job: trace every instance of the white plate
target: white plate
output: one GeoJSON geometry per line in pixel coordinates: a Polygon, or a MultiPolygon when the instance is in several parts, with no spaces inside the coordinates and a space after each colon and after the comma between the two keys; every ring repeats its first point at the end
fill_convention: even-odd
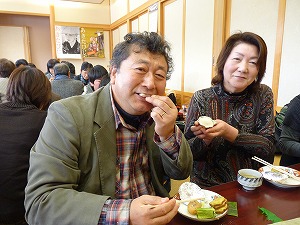
{"type": "MultiPolygon", "coordinates": [[[[300,181],[298,181],[292,178],[289,178],[287,175],[274,172],[272,172],[270,167],[266,166],[262,167],[258,170],[263,174],[264,179],[269,182],[278,187],[285,188],[289,188],[300,187],[300,181]]],[[[300,172],[291,168],[280,166],[277,167],[281,169],[282,169],[289,173],[293,174],[300,177],[300,172]]]]}
{"type": "MultiPolygon", "coordinates": [[[[221,214],[217,214],[215,218],[207,219],[198,219],[196,215],[193,215],[189,213],[187,209],[187,205],[183,203],[181,203],[179,208],[178,210],[179,214],[183,215],[183,216],[192,220],[204,222],[207,222],[217,220],[221,218],[226,215],[228,210],[221,214]]],[[[201,202],[205,204],[203,205],[210,208],[209,203],[210,202],[216,197],[220,197],[220,195],[214,192],[207,190],[202,189],[202,190],[205,195],[205,200],[201,202]]]]}

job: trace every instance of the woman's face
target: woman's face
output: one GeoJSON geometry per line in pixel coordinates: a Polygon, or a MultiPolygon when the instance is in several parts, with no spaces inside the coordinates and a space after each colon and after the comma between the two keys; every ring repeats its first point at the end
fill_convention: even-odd
{"type": "Polygon", "coordinates": [[[232,93],[238,93],[243,91],[255,80],[257,76],[259,71],[257,66],[258,56],[258,51],[257,46],[245,43],[240,43],[232,49],[232,50],[225,63],[223,71],[224,79],[223,84],[226,91],[232,93]]]}

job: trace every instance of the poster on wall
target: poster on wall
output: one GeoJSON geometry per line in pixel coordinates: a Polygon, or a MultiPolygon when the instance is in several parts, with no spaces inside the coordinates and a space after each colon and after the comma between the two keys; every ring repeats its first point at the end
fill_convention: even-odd
{"type": "Polygon", "coordinates": [[[104,49],[104,32],[98,29],[94,28],[83,28],[83,26],[80,30],[81,41],[81,45],[82,57],[85,58],[94,57],[101,58],[105,58],[104,49]]]}
{"type": "Polygon", "coordinates": [[[80,42],[80,28],[78,27],[64,26],[55,26],[56,47],[57,57],[60,58],[81,58],[81,54],[80,49],[81,51],[80,42]]]}

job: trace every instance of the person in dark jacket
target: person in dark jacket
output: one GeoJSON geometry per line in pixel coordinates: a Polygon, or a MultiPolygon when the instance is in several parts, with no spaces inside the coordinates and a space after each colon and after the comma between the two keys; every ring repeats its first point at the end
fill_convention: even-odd
{"type": "Polygon", "coordinates": [[[19,59],[15,62],[15,66],[18,68],[20,66],[28,66],[29,64],[27,60],[25,59],[19,59]]]}
{"type": "Polygon", "coordinates": [[[83,62],[81,66],[80,74],[74,77],[75,80],[80,80],[84,85],[88,85],[89,83],[89,79],[88,75],[89,71],[93,68],[93,65],[91,63],[87,62],[83,62]]]}
{"type": "Polygon", "coordinates": [[[89,71],[88,75],[89,79],[89,84],[85,86],[84,94],[92,93],[101,87],[104,86],[110,82],[110,77],[107,70],[102,66],[100,65],[96,65],[89,71]]]}
{"type": "Polygon", "coordinates": [[[42,71],[28,66],[20,67],[13,71],[9,78],[7,89],[7,102],[0,104],[0,168],[0,224],[16,224],[21,225],[26,224],[24,217],[25,212],[24,205],[24,190],[27,183],[27,176],[29,165],[29,153],[31,148],[34,144],[38,137],[47,115],[47,109],[51,100],[51,84],[42,71]]]}
{"type": "Polygon", "coordinates": [[[50,81],[52,81],[54,78],[54,69],[53,69],[56,64],[59,63],[60,63],[60,61],[56,59],[49,59],[47,63],[47,72],[45,74],[50,81]]]}
{"type": "Polygon", "coordinates": [[[280,162],[281,167],[282,166],[289,166],[295,164],[300,163],[300,114],[299,116],[300,108],[300,95],[294,97],[289,104],[283,121],[281,134],[279,140],[278,146],[282,154],[280,162]]]}
{"type": "Polygon", "coordinates": [[[6,90],[8,83],[9,77],[10,75],[16,67],[14,63],[11,61],[5,58],[1,58],[0,61],[0,103],[5,101],[6,99],[6,90]]]}
{"type": "Polygon", "coordinates": [[[77,95],[81,95],[83,93],[84,89],[83,90],[84,85],[80,81],[72,79],[70,79],[70,72],[69,68],[66,64],[62,63],[61,63],[54,65],[54,71],[55,77],[53,81],[51,82],[52,90],[54,93],[58,94],[61,98],[65,98],[77,95]]]}

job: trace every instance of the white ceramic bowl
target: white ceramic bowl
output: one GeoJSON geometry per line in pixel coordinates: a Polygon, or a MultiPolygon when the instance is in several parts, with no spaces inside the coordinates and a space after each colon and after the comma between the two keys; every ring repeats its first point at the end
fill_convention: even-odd
{"type": "Polygon", "coordinates": [[[245,190],[253,190],[258,187],[262,185],[263,177],[262,173],[252,169],[240,169],[238,172],[237,177],[237,181],[242,185],[245,190]]]}

